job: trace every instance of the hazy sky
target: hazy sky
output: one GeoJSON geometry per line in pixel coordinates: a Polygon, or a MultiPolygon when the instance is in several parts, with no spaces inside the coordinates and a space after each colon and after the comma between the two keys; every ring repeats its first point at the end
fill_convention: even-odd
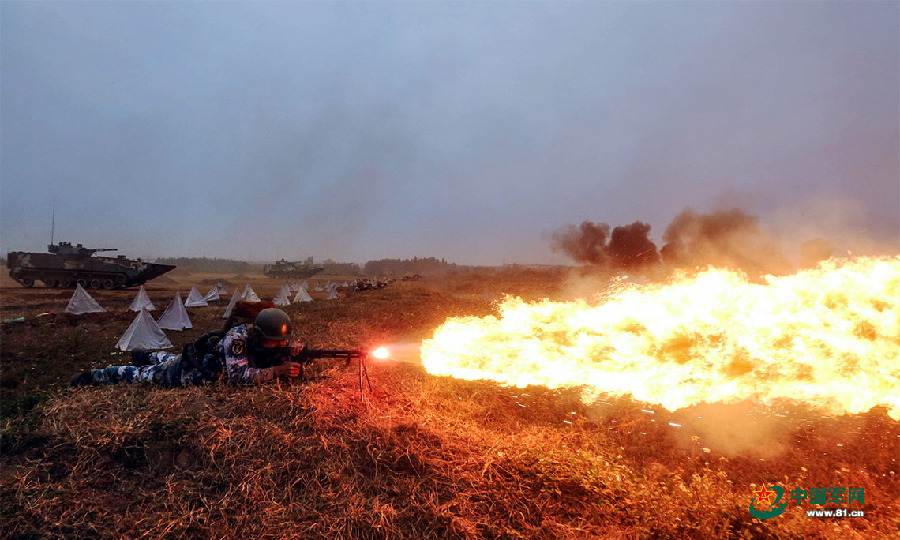
{"type": "Polygon", "coordinates": [[[434,256],[463,264],[566,262],[549,248],[552,231],[588,220],[618,225],[645,220],[658,244],[666,226],[686,205],[700,211],[738,206],[786,236],[821,234],[834,241],[863,234],[900,249],[900,2],[400,2],[174,2],[4,2],[0,3],[0,251],[43,251],[49,241],[53,199],[56,206],[55,239],[116,248],[128,256],[203,256],[258,260],[311,257],[361,263],[371,259],[434,256]]]}

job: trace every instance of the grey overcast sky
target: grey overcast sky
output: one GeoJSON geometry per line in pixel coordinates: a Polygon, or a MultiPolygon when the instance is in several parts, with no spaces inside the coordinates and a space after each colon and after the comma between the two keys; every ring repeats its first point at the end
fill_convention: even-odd
{"type": "Polygon", "coordinates": [[[618,225],[644,220],[658,246],[666,226],[687,205],[700,212],[738,206],[789,240],[819,234],[836,243],[863,235],[897,252],[900,239],[900,1],[826,2],[412,2],[4,1],[0,4],[0,251],[45,251],[55,198],[55,239],[116,248],[128,256],[201,256],[256,260],[315,258],[362,263],[371,259],[434,256],[462,264],[567,262],[549,249],[551,232],[587,220],[618,225]]]}

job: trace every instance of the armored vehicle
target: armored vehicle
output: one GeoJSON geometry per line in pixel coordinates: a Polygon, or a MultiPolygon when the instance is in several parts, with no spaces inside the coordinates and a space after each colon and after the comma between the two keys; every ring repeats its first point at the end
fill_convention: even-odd
{"type": "Polygon", "coordinates": [[[150,280],[174,269],[175,265],[168,265],[142,262],[141,259],[131,260],[122,255],[115,257],[93,257],[94,253],[100,252],[117,251],[117,249],[84,248],[80,243],[74,246],[67,241],[48,245],[48,253],[9,252],[7,256],[7,266],[10,270],[9,275],[23,286],[32,287],[37,279],[49,287],[70,288],[80,284],[84,287],[110,289],[141,285],[150,280]]]}
{"type": "Polygon", "coordinates": [[[325,270],[323,267],[317,267],[301,262],[288,262],[283,259],[272,264],[265,264],[263,270],[266,276],[277,278],[287,278],[302,279],[310,277],[325,270]]]}

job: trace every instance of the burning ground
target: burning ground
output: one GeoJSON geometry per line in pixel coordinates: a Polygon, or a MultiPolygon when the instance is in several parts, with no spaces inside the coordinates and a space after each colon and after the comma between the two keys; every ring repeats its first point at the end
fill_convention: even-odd
{"type": "MultiPolygon", "coordinates": [[[[3,409],[2,501],[4,537],[148,537],[533,538],[838,538],[891,537],[900,527],[898,470],[900,427],[888,403],[841,414],[782,396],[741,396],[727,404],[686,403],[671,412],[647,395],[644,402],[607,393],[585,402],[582,388],[508,387],[495,383],[432,375],[412,363],[372,362],[369,367],[374,390],[361,404],[355,371],[328,366],[315,371],[308,382],[260,388],[206,387],[168,390],[145,387],[65,389],[61,385],[73,371],[108,364],[112,346],[133,316],[123,312],[134,291],[97,292],[97,298],[111,312],[80,317],[32,317],[65,302],[62,291],[2,289],[2,318],[26,314],[26,322],[2,327],[3,409]],[[793,502],[781,517],[757,521],[747,512],[755,490],[763,484],[807,488],[832,486],[865,489],[864,518],[833,520],[808,518],[793,502]]],[[[562,276],[523,271],[395,284],[379,291],[289,309],[302,339],[319,347],[346,347],[440,339],[442,324],[461,316],[473,321],[500,320],[511,308],[494,304],[491,298],[508,292],[537,307],[566,296],[562,276]]],[[[194,329],[185,334],[169,333],[176,346],[220,324],[222,306],[190,310],[194,329]]],[[[663,340],[690,363],[709,354],[663,340]]],[[[178,283],[147,291],[163,304],[178,283]]],[[[880,339],[887,331],[874,324],[860,333],[880,339]]],[[[262,281],[252,285],[263,298],[270,292],[262,281]]],[[[897,309],[896,294],[881,311],[897,309]]]]}
{"type": "Polygon", "coordinates": [[[853,414],[884,405],[894,419],[900,420],[900,326],[900,258],[864,258],[855,260],[830,260],[813,269],[782,277],[769,276],[765,284],[752,284],[741,273],[711,268],[693,276],[678,274],[663,284],[624,284],[589,301],[529,303],[509,297],[500,307],[499,316],[454,319],[442,325],[422,347],[424,363],[429,372],[474,380],[485,379],[518,386],[537,384],[552,388],[582,386],[588,401],[603,395],[631,397],[675,410],[702,403],[730,403],[750,399],[766,404],[777,399],[792,399],[822,408],[828,414],[853,414]]]}

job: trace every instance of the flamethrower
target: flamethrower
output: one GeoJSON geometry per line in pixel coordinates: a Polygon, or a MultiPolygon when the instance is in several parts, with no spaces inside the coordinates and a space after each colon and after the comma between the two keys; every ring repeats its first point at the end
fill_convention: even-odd
{"type": "MultiPolygon", "coordinates": [[[[303,366],[312,364],[315,360],[331,359],[344,360],[344,365],[348,366],[350,362],[356,360],[358,368],[360,393],[364,392],[363,383],[364,378],[369,391],[372,389],[367,370],[366,361],[369,357],[380,358],[387,358],[389,352],[383,346],[374,350],[352,349],[343,350],[335,349],[316,349],[305,347],[296,355],[291,355],[291,347],[272,347],[268,348],[258,348],[254,357],[268,359],[260,367],[269,367],[282,364],[291,361],[296,362],[303,366]]],[[[301,369],[301,378],[303,373],[301,369]]]]}

